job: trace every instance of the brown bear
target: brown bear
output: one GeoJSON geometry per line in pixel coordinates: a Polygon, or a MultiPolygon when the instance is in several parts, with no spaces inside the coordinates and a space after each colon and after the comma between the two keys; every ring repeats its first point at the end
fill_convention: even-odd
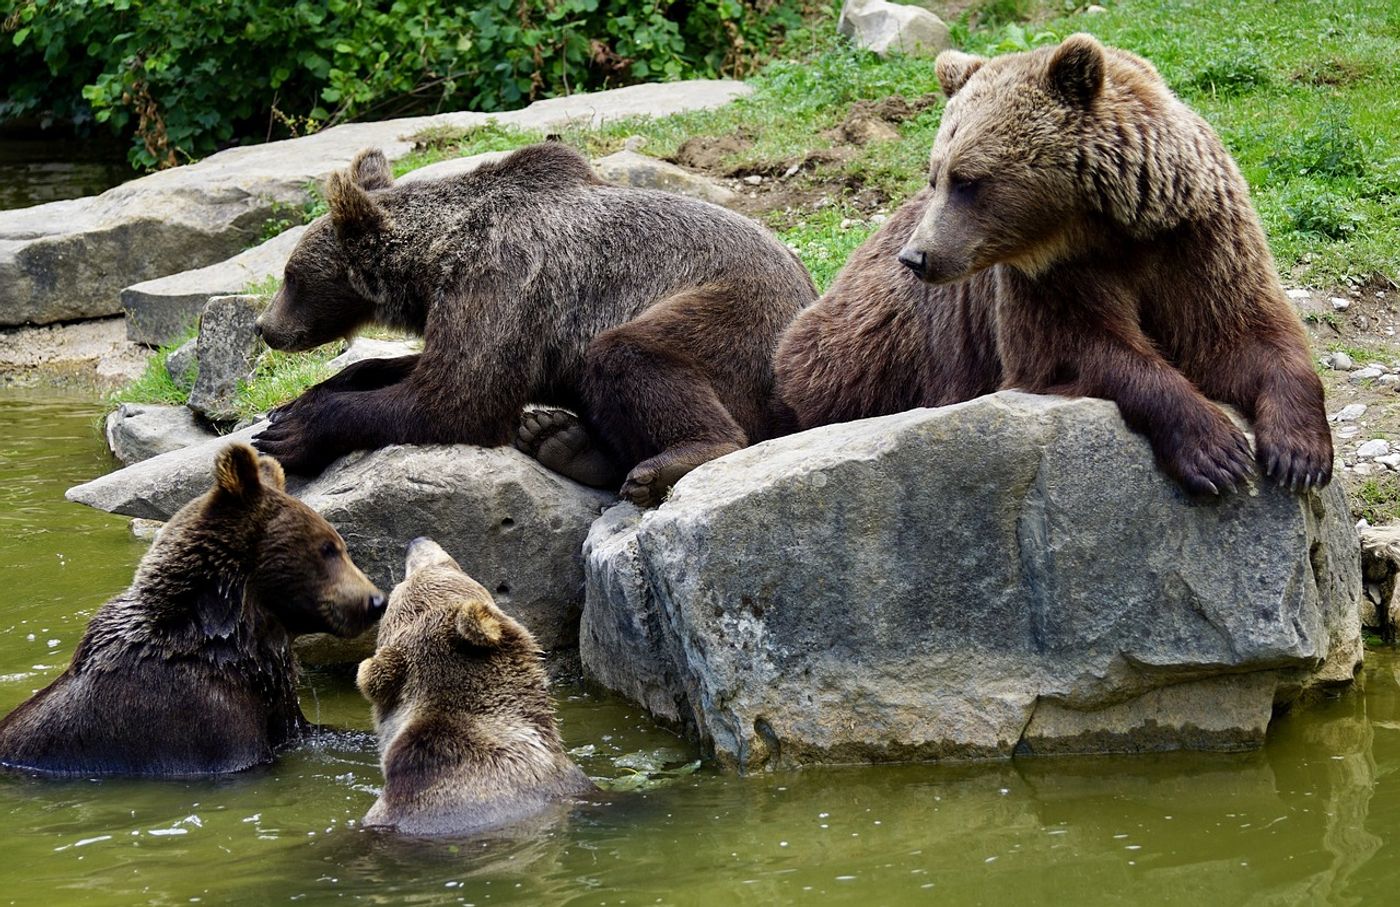
{"type": "Polygon", "coordinates": [[[232,772],[270,761],[278,748],[299,738],[309,727],[299,705],[290,636],[313,631],[352,637],[368,628],[384,610],[384,597],[349,559],[339,534],[313,510],[286,494],[279,464],[238,443],[222,451],[216,460],[214,488],[182,508],[171,518],[139,565],[132,586],[97,610],[63,674],[0,721],[0,766],[51,775],[189,776],[232,772]]]}
{"type": "Polygon", "coordinates": [[[466,443],[493,446],[511,442],[527,402],[577,411],[583,426],[561,413],[533,416],[524,435],[524,446],[548,466],[588,482],[616,482],[626,473],[622,494],[640,504],[655,504],[679,477],[703,462],[774,434],[772,357],[783,328],[817,293],[802,264],[770,231],[722,207],[662,192],[611,186],[598,180],[581,154],[553,141],[525,148],[465,175],[395,185],[382,153],[366,151],[328,184],[329,215],[311,224],[286,264],[283,286],[257,324],[262,337],[277,350],[307,350],[374,323],[423,335],[422,355],[358,363],[273,413],[271,424],[253,442],[293,472],[315,472],[346,452],[398,443],[466,443]],[[570,432],[569,444],[547,443],[560,431],[570,432]]]}
{"type": "Polygon", "coordinates": [[[364,819],[364,825],[424,836],[465,834],[502,826],[535,815],[595,789],[590,781],[568,757],[558,731],[539,649],[529,631],[497,607],[490,593],[461,570],[457,563],[429,538],[417,538],[408,547],[404,580],[395,587],[379,631],[377,653],[360,664],[356,682],[371,705],[379,740],[384,781],[383,791],[364,819]]]}
{"type": "Polygon", "coordinates": [[[1253,421],[1258,461],[1267,477],[1291,489],[1323,486],[1332,476],[1332,448],[1319,381],[1299,319],[1283,292],[1243,177],[1209,124],[1175,98],[1149,62],[1078,33],[1055,46],[989,60],[951,51],[939,55],[935,69],[948,101],[931,155],[930,183],[862,247],[825,297],[794,321],[777,355],[780,392],[801,427],[964,399],[1001,388],[1112,399],[1129,425],[1147,436],[1161,466],[1191,492],[1215,493],[1234,488],[1253,472],[1248,441],[1211,399],[1235,406],[1253,421]]]}

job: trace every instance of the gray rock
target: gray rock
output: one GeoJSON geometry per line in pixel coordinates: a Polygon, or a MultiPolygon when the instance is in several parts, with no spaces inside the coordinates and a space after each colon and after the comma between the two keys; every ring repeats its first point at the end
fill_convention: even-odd
{"type": "Polygon", "coordinates": [[[139,541],[154,542],[159,535],[165,524],[161,521],[133,518],[129,525],[129,530],[133,538],[139,541]]]}
{"type": "Polygon", "coordinates": [[[397,182],[408,184],[433,180],[446,179],[470,173],[485,164],[501,160],[510,155],[509,151],[482,152],[481,153],[458,158],[449,159],[425,166],[409,172],[398,178],[397,182]]]}
{"type": "Polygon", "coordinates": [[[1390,445],[1388,441],[1384,439],[1373,439],[1360,444],[1356,451],[1357,457],[1363,459],[1373,459],[1390,453],[1390,445]]]}
{"type": "Polygon", "coordinates": [[[1341,352],[1333,352],[1323,357],[1323,365],[1330,369],[1344,371],[1349,371],[1355,368],[1355,363],[1352,357],[1348,354],[1341,352]]]}
{"type": "Polygon", "coordinates": [[[735,193],[709,178],[692,172],[673,164],[643,155],[631,150],[623,150],[594,161],[593,168],[600,178],[616,185],[673,192],[721,205],[728,205],[737,198],[735,193]]]}
{"type": "MultiPolygon", "coordinates": [[[[512,448],[487,449],[465,446],[396,446],[341,458],[313,481],[289,477],[289,489],[330,521],[343,534],[352,558],[382,589],[389,590],[402,575],[404,547],[415,536],[429,534],[461,563],[466,571],[493,592],[498,602],[530,628],[545,649],[568,658],[577,652],[578,616],[583,602],[582,546],[590,525],[613,495],[574,484],[512,448]]],[[[264,426],[255,425],[223,438],[145,461],[68,490],[67,499],[109,511],[162,520],[210,486],[214,457],[231,441],[249,441],[264,426]]],[[[312,638],[299,644],[309,658],[356,661],[373,650],[372,636],[349,644],[312,638]]]]}
{"type": "Polygon", "coordinates": [[[121,303],[127,319],[128,339],[152,346],[170,344],[196,324],[205,305],[211,297],[244,293],[252,285],[273,276],[280,277],[290,253],[305,230],[305,226],[298,226],[224,261],[129,286],[121,292],[121,303]]]}
{"type": "Polygon", "coordinates": [[[884,57],[894,52],[910,55],[933,56],[951,47],[949,28],[937,15],[924,8],[893,3],[882,0],[845,0],[838,21],[838,32],[851,39],[859,47],[870,50],[884,57]]]}
{"type": "Polygon", "coordinates": [[[1348,422],[1353,422],[1366,412],[1367,408],[1366,404],[1354,403],[1346,406],[1330,417],[1330,421],[1341,423],[1348,422]]]}
{"type": "Polygon", "coordinates": [[[677,693],[680,680],[666,654],[670,646],[645,579],[635,534],[643,513],[628,502],[611,507],[593,525],[582,548],[587,578],[585,605],[579,632],[579,653],[585,678],[642,705],[652,716],[676,727],[683,723],[682,698],[677,693]]]}
{"type": "Polygon", "coordinates": [[[383,358],[395,358],[421,352],[422,346],[421,341],[411,340],[382,340],[364,337],[356,337],[351,341],[346,350],[328,362],[328,368],[336,374],[347,366],[366,359],[383,358]]]}
{"type": "Polygon", "coordinates": [[[602,645],[585,659],[593,676],[638,702],[675,701],[682,718],[725,765],[743,769],[814,762],[989,757],[1024,753],[1258,746],[1273,708],[1319,685],[1348,684],[1360,662],[1358,544],[1340,481],[1302,497],[1263,483],[1219,500],[1190,499],[1156,467],[1147,442],[1126,428],[1112,403],[1006,392],[955,406],[832,426],[757,445],[705,465],[681,481],[666,504],[590,548],[583,638],[602,645]],[[643,628],[637,632],[594,633],[592,627],[643,628]],[[667,691],[653,689],[669,671],[676,678],[667,691]]]}
{"type": "Polygon", "coordinates": [[[105,432],[109,448],[119,461],[127,465],[207,441],[216,437],[187,407],[124,403],[107,416],[105,432]]]}
{"type": "Polygon", "coordinates": [[[192,388],[198,368],[198,343],[197,338],[191,338],[170,353],[166,359],[166,370],[172,381],[178,386],[187,390],[192,388]]]}
{"type": "Polygon", "coordinates": [[[238,415],[235,404],[240,383],[248,381],[253,375],[259,353],[266,347],[255,332],[256,319],[266,301],[263,297],[247,295],[233,295],[209,298],[202,312],[197,343],[198,372],[189,399],[189,408],[213,421],[233,421],[238,415]]]}
{"type": "Polygon", "coordinates": [[[39,324],[120,313],[120,290],[148,280],[225,261],[254,243],[265,222],[289,205],[300,206],[307,200],[307,188],[347,165],[355,153],[368,146],[378,146],[394,161],[413,150],[413,136],[432,127],[468,128],[495,121],[527,130],[557,131],[570,126],[596,127],[613,119],[671,114],[717,107],[752,90],[738,81],[694,81],[644,85],[538,101],[525,109],[498,114],[467,112],[342,125],[299,138],[227,149],[195,163],[144,176],[96,196],[0,212],[0,325],[39,324]]]}
{"type": "Polygon", "coordinates": [[[1367,381],[1373,381],[1386,374],[1386,370],[1379,366],[1371,365],[1354,371],[1348,376],[1348,380],[1352,383],[1358,384],[1367,381]]]}
{"type": "Polygon", "coordinates": [[[1400,597],[1396,596],[1397,580],[1400,576],[1400,526],[1368,527],[1360,529],[1361,557],[1365,594],[1361,600],[1361,621],[1363,625],[1378,631],[1387,642],[1395,642],[1397,625],[1400,625],[1400,597]]]}

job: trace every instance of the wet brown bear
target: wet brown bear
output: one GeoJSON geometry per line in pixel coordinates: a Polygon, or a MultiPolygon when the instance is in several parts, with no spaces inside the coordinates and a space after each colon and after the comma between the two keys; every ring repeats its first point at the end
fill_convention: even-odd
{"type": "Polygon", "coordinates": [[[782,394],[803,426],[953,401],[1002,388],[1113,399],[1128,424],[1148,437],[1162,467],[1190,491],[1213,493],[1234,488],[1253,471],[1246,438],[1209,399],[1235,405],[1254,422],[1258,463],[1272,480],[1295,490],[1327,484],[1332,472],[1332,449],[1321,389],[1298,317],[1285,297],[1243,177],[1212,129],[1173,96],[1149,62],[1076,34],[1058,46],[989,60],[948,51],[938,57],[936,73],[949,100],[931,156],[930,184],[862,248],[828,295],[800,316],[784,341],[777,365],[782,394]],[[890,260],[897,255],[908,271],[901,276],[890,260]]]}
{"type": "Polygon", "coordinates": [[[358,686],[372,704],[385,782],[382,794],[363,820],[366,826],[392,828],[405,834],[438,835],[471,833],[517,821],[592,790],[594,786],[566,754],[559,734],[538,647],[530,632],[498,608],[487,590],[470,578],[435,542],[422,537],[409,544],[405,578],[394,590],[379,632],[377,653],[359,665],[358,686]]]}
{"type": "Polygon", "coordinates": [[[524,446],[552,468],[593,484],[615,483],[627,474],[622,494],[641,504],[656,503],[679,477],[701,463],[772,435],[772,356],[783,327],[817,294],[803,266],[772,234],[748,219],[707,203],[661,192],[610,186],[599,181],[580,154],[556,142],[528,147],[466,175],[395,185],[383,155],[366,151],[328,185],[329,215],[311,225],[287,262],[283,287],[258,325],[269,346],[286,350],[306,350],[375,323],[424,335],[422,355],[357,363],[280,410],[254,443],[295,472],[315,472],[343,453],[398,443],[468,443],[491,446],[511,442],[527,402],[563,407],[581,414],[583,426],[558,413],[530,418],[524,446]]]}
{"type": "Polygon", "coordinates": [[[140,563],[131,587],[102,606],[93,617],[65,672],[0,722],[0,765],[54,775],[194,775],[233,772],[272,760],[275,749],[296,739],[309,727],[299,707],[290,636],[301,632],[329,632],[352,637],[365,629],[383,612],[384,598],[347,557],[342,539],[322,517],[285,493],[281,467],[244,445],[232,445],[217,457],[214,488],[176,512],[140,563]]]}

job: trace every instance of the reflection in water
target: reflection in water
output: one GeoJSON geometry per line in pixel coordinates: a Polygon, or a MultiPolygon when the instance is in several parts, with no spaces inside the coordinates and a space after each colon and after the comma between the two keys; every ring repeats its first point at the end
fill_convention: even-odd
{"type": "MultiPolygon", "coordinates": [[[[105,904],[335,902],[523,904],[1143,904],[1367,904],[1392,902],[1400,884],[1400,658],[1371,652],[1360,693],[1279,717],[1262,753],[1042,759],[964,765],[827,768],[739,779],[704,770],[639,792],[610,792],[558,819],[488,838],[432,842],[403,840],[357,828],[381,782],[367,708],[346,675],[314,671],[306,676],[305,708],[332,729],[271,767],[226,779],[173,782],[44,782],[0,778],[1,900],[52,907],[98,900],[105,904]]],[[[141,547],[126,539],[124,521],[61,502],[62,488],[109,466],[99,450],[92,403],[10,396],[0,403],[0,586],[15,593],[0,616],[0,708],[9,709],[61,669],[90,610],[127,582],[141,547]]],[[[695,750],[653,726],[632,707],[566,687],[558,690],[566,742],[595,779],[619,778],[639,764],[688,762],[695,750]]]]}
{"type": "Polygon", "coordinates": [[[2,139],[0,143],[0,210],[25,207],[53,201],[97,194],[139,175],[125,159],[121,149],[110,141],[77,139],[59,140],[2,139]]]}

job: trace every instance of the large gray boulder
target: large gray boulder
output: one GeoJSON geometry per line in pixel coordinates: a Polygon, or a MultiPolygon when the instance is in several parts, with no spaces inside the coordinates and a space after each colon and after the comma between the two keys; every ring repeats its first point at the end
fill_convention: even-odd
{"type": "MultiPolygon", "coordinates": [[[[312,481],[289,476],[289,489],[330,521],[344,537],[353,560],[387,592],[402,577],[405,543],[420,535],[431,536],[535,634],[544,650],[570,658],[577,649],[577,624],[583,600],[582,544],[594,519],[614,496],[582,486],[551,472],[526,455],[509,448],[490,449],[461,446],[395,446],[341,458],[312,481]]],[[[265,426],[258,424],[225,437],[144,461],[69,490],[67,499],[117,513],[162,521],[211,485],[214,458],[231,441],[248,441],[265,426]]],[[[353,645],[331,647],[310,639],[305,644],[317,660],[357,660],[373,650],[372,635],[353,645]]]]}
{"type": "Polygon", "coordinates": [[[922,7],[889,2],[885,0],[845,0],[838,19],[838,33],[851,39],[858,47],[872,51],[881,56],[897,53],[909,55],[933,56],[951,47],[950,33],[946,24],[934,13],[922,7]]]}
{"type": "Polygon", "coordinates": [[[593,161],[593,168],[601,179],[620,186],[668,191],[721,205],[730,205],[737,197],[734,192],[706,176],[689,171],[674,164],[626,149],[593,161]]]}
{"type": "Polygon", "coordinates": [[[160,346],[170,344],[189,331],[197,322],[206,302],[212,297],[240,294],[269,277],[281,277],[287,259],[306,228],[298,225],[225,261],[136,284],[121,291],[120,297],[130,340],[152,346],[160,346]]]}
{"type": "Polygon", "coordinates": [[[667,503],[643,516],[622,513],[590,540],[583,655],[586,676],[697,732],[721,763],[742,769],[812,762],[994,757],[1025,753],[1257,747],[1274,709],[1321,685],[1349,683],[1360,663],[1358,543],[1340,483],[1302,497],[1263,483],[1219,500],[1190,499],[1155,466],[1147,442],[1125,427],[1113,403],[1005,393],[954,406],[832,426],[758,445],[704,465],[679,482],[667,503]]]}
{"type": "Polygon", "coordinates": [[[150,174],[95,196],[0,212],[0,325],[39,324],[120,313],[122,289],[149,280],[224,261],[254,244],[265,223],[289,206],[300,206],[308,199],[308,188],[347,165],[355,153],[368,146],[380,147],[392,161],[413,150],[413,136],[432,127],[468,128],[494,121],[526,130],[557,131],[572,125],[594,127],[619,118],[666,115],[720,106],[751,90],[740,82],[697,80],[659,85],[642,85],[540,101],[522,110],[493,115],[465,112],[339,126],[299,138],[227,149],[199,162],[150,174]]]}

